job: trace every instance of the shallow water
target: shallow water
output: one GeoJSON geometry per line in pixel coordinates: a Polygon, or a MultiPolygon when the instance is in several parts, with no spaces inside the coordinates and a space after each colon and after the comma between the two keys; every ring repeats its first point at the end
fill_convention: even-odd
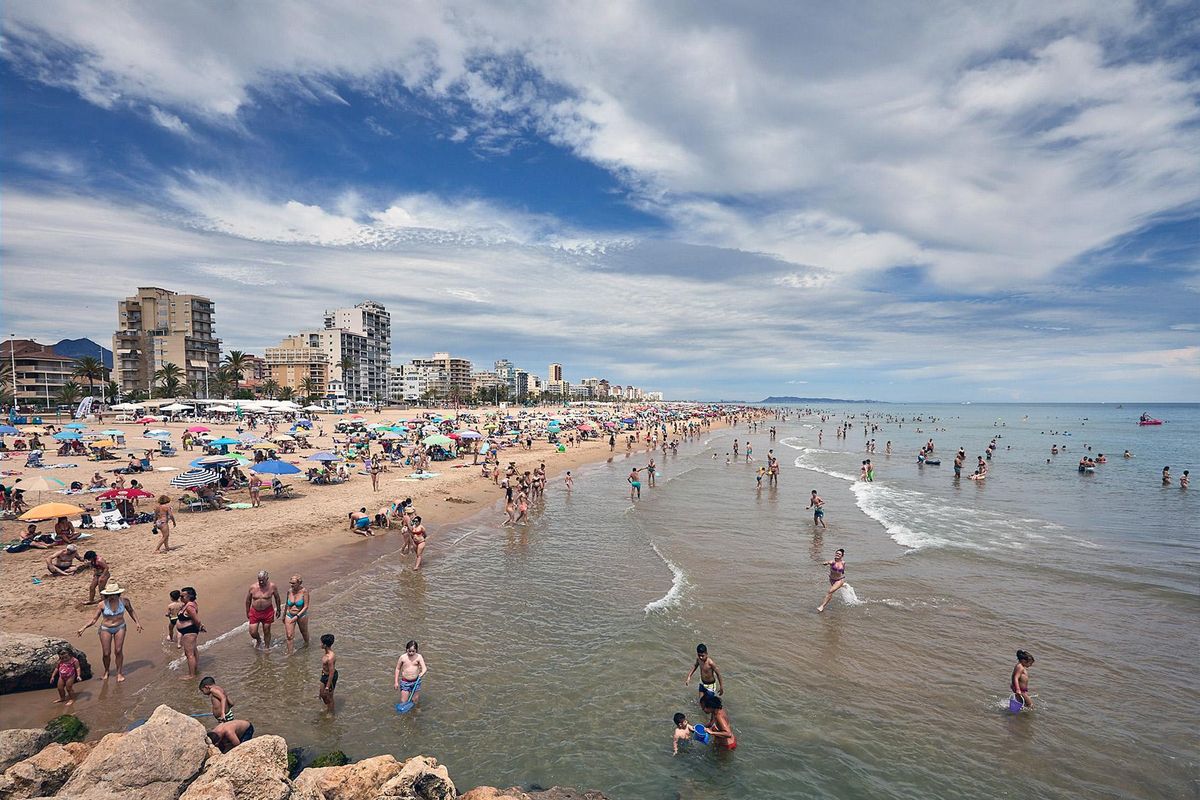
{"type": "MultiPolygon", "coordinates": [[[[659,461],[659,485],[631,504],[623,477],[641,454],[578,471],[573,494],[554,482],[542,510],[525,529],[500,528],[498,511],[438,532],[423,575],[391,555],[316,592],[312,633],[335,632],[340,676],[337,716],[324,715],[316,697],[319,651],[254,653],[242,630],[205,649],[202,670],[217,677],[259,731],[282,733],[292,745],[343,749],[352,755],[431,753],[447,764],[460,787],[539,783],[599,788],[615,798],[818,797],[1182,797],[1196,794],[1200,692],[1195,494],[1159,487],[1159,469],[1169,462],[1176,476],[1197,457],[1200,407],[1151,407],[1169,425],[1137,428],[1138,407],[1007,406],[877,406],[837,409],[860,415],[846,442],[834,440],[834,423],[805,418],[778,424],[780,442],[751,434],[756,458],[773,446],[784,467],[780,488],[755,491],[754,465],[724,463],[725,453],[744,430],[714,432],[659,461]],[[732,754],[694,746],[672,759],[670,716],[680,710],[698,722],[694,688],[682,684],[697,642],[706,641],[726,680],[725,700],[740,743],[732,754]],[[430,669],[417,710],[401,717],[392,710],[394,659],[409,638],[419,639],[430,669]],[[940,423],[885,424],[877,439],[875,484],[855,483],[862,452],[861,413],[940,416],[940,423]],[[1033,651],[1036,712],[1007,715],[1008,677],[1017,647],[1033,651]],[[953,452],[961,443],[973,458],[997,432],[1003,437],[984,484],[951,480],[953,452]],[[814,612],[827,584],[821,561],[846,548],[849,585],[822,615],[814,612]],[[1073,468],[1086,442],[1112,459],[1092,476],[1073,468]],[[813,487],[826,499],[829,530],[815,533],[806,506],[813,487]],[[914,452],[931,435],[944,461],[941,467],[917,467],[914,452]],[[1047,465],[1051,440],[1070,448],[1047,465]]],[[[207,706],[193,685],[170,674],[140,690],[130,720],[163,702],[199,712],[207,706]]]]}

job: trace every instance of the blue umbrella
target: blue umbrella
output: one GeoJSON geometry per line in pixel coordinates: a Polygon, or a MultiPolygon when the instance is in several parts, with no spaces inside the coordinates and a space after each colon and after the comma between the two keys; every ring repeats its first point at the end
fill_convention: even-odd
{"type": "Polygon", "coordinates": [[[208,444],[214,446],[225,446],[239,444],[238,440],[227,437],[222,437],[217,439],[208,441],[208,444]]]}
{"type": "Polygon", "coordinates": [[[86,425],[79,423],[71,423],[63,426],[64,428],[71,429],[82,429],[86,428],[86,425]]]}
{"type": "Polygon", "coordinates": [[[9,425],[0,425],[0,435],[19,435],[20,431],[16,428],[9,425]]]}
{"type": "Polygon", "coordinates": [[[277,459],[273,459],[259,463],[249,468],[256,473],[282,475],[296,474],[302,472],[299,468],[289,463],[277,459]]]}
{"type": "Polygon", "coordinates": [[[54,434],[53,437],[58,440],[78,440],[82,438],[81,434],[75,431],[64,431],[54,434]]]}
{"type": "Polygon", "coordinates": [[[321,451],[309,457],[307,460],[331,462],[343,460],[341,458],[331,453],[325,451],[321,451]]]}

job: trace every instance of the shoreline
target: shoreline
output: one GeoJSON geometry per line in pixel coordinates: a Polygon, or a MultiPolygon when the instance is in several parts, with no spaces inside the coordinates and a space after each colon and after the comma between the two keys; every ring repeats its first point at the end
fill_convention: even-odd
{"type": "MultiPolygon", "coordinates": [[[[318,608],[321,593],[339,578],[358,571],[378,559],[397,555],[403,543],[397,529],[386,530],[374,537],[360,537],[349,532],[340,504],[337,512],[325,513],[317,528],[297,526],[289,536],[272,530],[273,546],[265,551],[247,547],[227,554],[219,564],[162,573],[154,584],[138,583],[127,596],[137,600],[138,617],[146,629],[139,634],[131,627],[125,645],[125,682],[99,679],[103,668],[98,638],[91,629],[80,639],[74,633],[94,612],[95,606],[81,606],[53,616],[46,625],[27,625],[8,618],[4,623],[10,632],[33,633],[65,639],[86,653],[95,677],[76,686],[77,700],[69,710],[49,701],[56,695],[53,688],[3,695],[5,727],[40,727],[59,713],[73,713],[85,721],[94,734],[124,730],[128,706],[114,705],[108,697],[117,692],[131,697],[160,676],[183,652],[166,643],[163,610],[169,589],[187,585],[197,586],[206,633],[199,643],[201,647],[220,636],[237,635],[245,627],[244,594],[259,569],[266,569],[284,593],[289,575],[301,574],[318,608]],[[255,561],[235,571],[228,566],[250,557],[255,561]]],[[[431,533],[423,570],[436,569],[438,556],[448,545],[439,534],[489,510],[499,513],[502,491],[467,461],[461,475],[445,473],[401,491],[393,477],[381,476],[381,492],[371,493],[369,478],[357,476],[351,483],[379,499],[410,495],[431,533]]],[[[609,453],[606,437],[579,443],[560,454],[544,441],[535,443],[532,451],[509,449],[502,452],[501,462],[516,461],[520,471],[546,461],[548,484],[560,480],[566,471],[627,457],[620,445],[609,453]]],[[[271,631],[276,644],[284,637],[283,625],[278,621],[271,631]]],[[[711,419],[708,431],[728,427],[722,418],[711,419]]],[[[265,498],[264,505],[297,503],[297,499],[277,501],[265,498]]],[[[630,454],[647,453],[647,448],[638,444],[630,454]]],[[[113,577],[121,580],[119,566],[113,565],[113,577]]],[[[193,518],[187,513],[178,516],[182,524],[193,518]]],[[[204,673],[204,653],[200,652],[200,673],[204,673]]],[[[75,591],[86,591],[86,584],[80,580],[75,591]]],[[[304,498],[312,506],[312,488],[304,498]]],[[[221,512],[204,512],[204,520],[221,512]]]]}

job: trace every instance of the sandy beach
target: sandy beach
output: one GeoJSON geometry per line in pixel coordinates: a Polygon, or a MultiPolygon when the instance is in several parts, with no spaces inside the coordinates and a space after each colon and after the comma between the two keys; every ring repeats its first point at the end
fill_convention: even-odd
{"type": "MultiPolygon", "coordinates": [[[[373,560],[393,553],[411,568],[412,557],[397,554],[402,542],[398,529],[382,530],[374,537],[362,537],[349,531],[347,513],[365,507],[372,514],[393,501],[411,497],[430,534],[423,571],[436,573],[440,530],[501,501],[503,493],[467,455],[457,460],[430,464],[436,478],[412,479],[412,468],[394,464],[379,476],[379,491],[372,491],[370,476],[355,473],[345,484],[311,485],[300,475],[286,476],[295,496],[279,500],[264,490],[261,508],[188,512],[174,505],[178,527],[171,532],[171,553],[154,553],[157,537],[148,523],[122,530],[88,529],[92,537],[78,542],[79,551],[94,550],[109,562],[113,578],[124,586],[145,629],[141,634],[131,628],[125,646],[127,689],[133,690],[155,677],[180,653],[165,641],[165,608],[170,590],[186,585],[196,586],[207,633],[200,642],[244,623],[244,595],[258,570],[266,568],[283,591],[291,574],[301,574],[319,604],[321,586],[373,560]]],[[[86,653],[98,677],[80,684],[74,711],[86,718],[104,693],[100,691],[101,651],[94,630],[77,637],[75,632],[92,618],[97,606],[86,605],[91,570],[64,577],[49,577],[44,562],[57,548],[2,555],[5,568],[0,575],[0,626],[9,631],[38,633],[70,640],[86,653]]],[[[529,450],[514,446],[501,451],[501,464],[514,460],[520,472],[544,462],[552,486],[566,470],[626,453],[619,436],[615,453],[610,454],[607,437],[581,441],[560,452],[542,436],[529,450]]],[[[124,461],[93,462],[79,456],[58,456],[48,450],[45,464],[75,465],[48,470],[23,468],[24,454],[11,452],[0,464],[8,472],[5,481],[47,475],[65,483],[88,482],[97,469],[110,479],[124,461]]],[[[194,422],[180,421],[149,426],[170,430],[177,455],[153,457],[154,472],[134,475],[148,491],[177,500],[182,490],[168,483],[204,451],[179,448],[182,432],[194,422]]],[[[3,703],[8,724],[39,725],[59,712],[48,691],[5,695],[3,703]]],[[[334,450],[333,425],[345,418],[330,415],[315,420],[309,447],[281,457],[301,469],[311,465],[304,458],[319,450],[334,450]]],[[[129,448],[157,446],[142,434],[147,426],[106,419],[102,424],[89,419],[89,428],[124,430],[129,448]]],[[[95,494],[65,494],[28,492],[28,505],[61,501],[83,506],[99,506],[95,494]]],[[[394,419],[437,410],[389,409],[379,414],[363,412],[364,423],[391,423],[394,419]]],[[[27,523],[10,520],[3,522],[4,541],[19,538],[27,523]]],[[[207,424],[213,436],[237,437],[236,424],[207,424]]],[[[225,493],[228,503],[250,503],[247,488],[225,493]]],[[[156,501],[143,498],[139,510],[152,511],[156,501]]],[[[496,409],[472,409],[472,413],[489,414],[496,409]]],[[[50,530],[52,522],[38,524],[40,530],[50,530]]],[[[275,636],[283,636],[282,624],[276,624],[275,636]]]]}

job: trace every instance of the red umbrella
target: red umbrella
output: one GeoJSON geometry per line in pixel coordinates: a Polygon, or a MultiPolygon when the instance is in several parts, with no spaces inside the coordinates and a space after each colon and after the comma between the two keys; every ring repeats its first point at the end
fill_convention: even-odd
{"type": "Polygon", "coordinates": [[[449,435],[448,433],[448,438],[454,439],[456,440],[460,438],[460,435],[456,433],[450,433],[449,435]]]}
{"type": "Polygon", "coordinates": [[[147,424],[152,423],[157,421],[157,419],[153,417],[143,417],[135,420],[135,424],[147,424]]]}
{"type": "Polygon", "coordinates": [[[210,432],[210,428],[200,425],[187,427],[186,431],[194,433],[201,433],[210,432]]]}
{"type": "Polygon", "coordinates": [[[146,498],[155,496],[151,493],[140,489],[132,488],[125,488],[121,489],[111,489],[98,495],[98,499],[111,499],[118,498],[125,499],[146,498]]]}

